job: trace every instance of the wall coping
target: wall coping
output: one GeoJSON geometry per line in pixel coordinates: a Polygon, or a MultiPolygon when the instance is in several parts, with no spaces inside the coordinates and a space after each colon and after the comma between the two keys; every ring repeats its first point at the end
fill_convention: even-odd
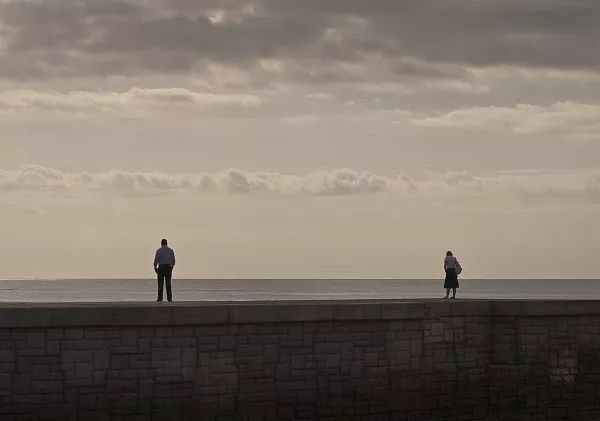
{"type": "Polygon", "coordinates": [[[443,316],[559,316],[600,315],[600,300],[453,300],[432,299],[428,300],[375,300],[303,301],[233,302],[192,302],[158,303],[125,302],[119,303],[0,303],[0,328],[39,327],[108,326],[202,325],[241,323],[338,321],[347,320],[393,320],[433,318],[443,316]]]}

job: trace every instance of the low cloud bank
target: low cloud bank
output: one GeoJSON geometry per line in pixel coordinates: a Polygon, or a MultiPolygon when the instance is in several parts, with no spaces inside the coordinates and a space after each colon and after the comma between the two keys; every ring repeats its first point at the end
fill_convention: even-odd
{"type": "Polygon", "coordinates": [[[71,173],[37,165],[26,165],[16,170],[0,171],[0,192],[91,192],[128,195],[152,195],[173,192],[184,192],[194,194],[207,194],[287,196],[341,196],[370,194],[383,192],[436,198],[441,197],[473,197],[487,195],[502,197],[509,195],[523,197],[546,197],[586,199],[600,199],[600,169],[573,171],[543,171],[531,170],[498,172],[491,175],[479,176],[466,171],[439,173],[425,173],[419,180],[403,175],[392,177],[345,169],[312,172],[305,175],[293,175],[274,172],[248,172],[236,169],[230,169],[213,173],[176,174],[133,172],[118,170],[95,173],[71,173]]]}
{"type": "Polygon", "coordinates": [[[272,172],[249,172],[233,169],[212,173],[183,174],[173,175],[158,173],[131,172],[116,170],[100,173],[66,173],[53,168],[35,165],[27,165],[13,171],[0,171],[0,190],[47,191],[67,190],[76,191],[99,191],[121,193],[158,193],[172,191],[189,191],[201,193],[230,194],[257,194],[261,193],[287,195],[346,195],[392,191],[404,191],[414,188],[411,180],[405,177],[393,178],[345,169],[315,172],[302,176],[284,174],[272,172]]]}
{"type": "Polygon", "coordinates": [[[59,111],[103,111],[135,106],[154,106],[152,105],[205,107],[228,106],[251,107],[260,105],[263,101],[257,96],[244,93],[219,93],[194,91],[182,88],[139,88],[135,87],[123,92],[97,91],[75,91],[61,92],[49,90],[43,91],[36,90],[16,89],[3,91],[0,100],[0,110],[11,110],[15,111],[32,110],[59,111]]]}
{"type": "Polygon", "coordinates": [[[424,127],[434,127],[486,130],[493,131],[507,131],[517,134],[550,133],[568,135],[585,140],[598,140],[600,129],[600,105],[565,101],[545,106],[526,104],[518,104],[512,107],[489,106],[460,109],[438,116],[430,116],[410,119],[414,124],[424,127]]]}

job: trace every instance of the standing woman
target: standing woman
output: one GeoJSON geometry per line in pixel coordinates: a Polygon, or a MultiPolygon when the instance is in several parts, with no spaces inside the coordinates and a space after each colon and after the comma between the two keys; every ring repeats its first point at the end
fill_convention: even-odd
{"type": "Polygon", "coordinates": [[[451,251],[447,251],[444,261],[445,280],[444,287],[446,291],[445,299],[449,298],[450,288],[453,292],[452,299],[455,299],[456,294],[456,290],[459,286],[458,279],[458,275],[462,270],[462,269],[458,261],[453,255],[451,251]]]}

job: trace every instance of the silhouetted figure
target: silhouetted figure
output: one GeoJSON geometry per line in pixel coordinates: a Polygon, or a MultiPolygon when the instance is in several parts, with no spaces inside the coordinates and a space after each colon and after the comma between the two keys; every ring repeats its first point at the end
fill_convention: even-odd
{"type": "Polygon", "coordinates": [[[172,301],[171,280],[173,268],[175,264],[175,255],[173,250],[167,245],[168,243],[166,239],[161,239],[161,247],[156,252],[154,260],[154,269],[157,275],[158,289],[158,295],[157,302],[163,301],[163,284],[166,284],[167,299],[170,303],[172,301]]]}
{"type": "Polygon", "coordinates": [[[456,290],[459,286],[458,279],[458,275],[462,270],[462,269],[458,261],[453,255],[452,251],[447,251],[444,261],[445,280],[444,287],[446,291],[445,299],[449,298],[450,290],[452,289],[453,294],[451,298],[455,299],[456,294],[456,290]]]}

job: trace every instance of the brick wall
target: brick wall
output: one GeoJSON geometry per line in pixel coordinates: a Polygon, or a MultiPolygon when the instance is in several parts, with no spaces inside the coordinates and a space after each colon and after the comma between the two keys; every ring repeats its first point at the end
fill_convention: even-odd
{"type": "Polygon", "coordinates": [[[578,301],[525,302],[513,301],[380,302],[341,302],[226,304],[202,305],[195,303],[151,305],[49,305],[0,307],[0,420],[275,420],[298,419],[365,420],[486,420],[549,419],[600,420],[600,312],[598,303],[578,301]]]}

